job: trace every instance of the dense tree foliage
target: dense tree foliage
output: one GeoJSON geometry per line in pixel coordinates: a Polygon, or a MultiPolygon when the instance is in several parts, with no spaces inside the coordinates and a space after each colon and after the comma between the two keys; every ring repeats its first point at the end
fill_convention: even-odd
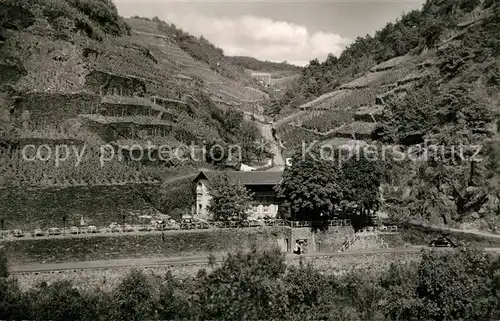
{"type": "Polygon", "coordinates": [[[176,278],[169,273],[164,276],[146,274],[137,270],[132,271],[114,288],[108,292],[79,290],[68,281],[56,282],[49,285],[43,283],[27,291],[21,291],[14,280],[0,279],[0,317],[5,320],[17,319],[32,320],[249,320],[301,320],[404,321],[413,320],[442,321],[461,320],[465,321],[486,320],[497,320],[500,315],[498,296],[500,290],[499,261],[476,249],[464,249],[455,251],[423,251],[421,261],[415,264],[393,263],[389,268],[377,269],[358,268],[337,276],[321,273],[310,265],[287,266],[284,256],[276,250],[261,252],[238,253],[229,255],[221,265],[213,266],[213,271],[200,270],[196,277],[176,278]]]}
{"type": "MultiPolygon", "coordinates": [[[[232,155],[233,158],[238,157],[238,159],[232,159],[231,161],[237,161],[243,163],[249,163],[256,160],[262,160],[273,156],[268,149],[262,147],[263,138],[259,130],[254,123],[245,120],[242,113],[234,109],[222,110],[213,106],[210,111],[210,116],[214,121],[211,123],[218,129],[219,135],[225,143],[226,158],[224,158],[224,162],[227,160],[229,147],[228,145],[237,146],[241,149],[241,155],[232,155]]],[[[218,145],[222,143],[217,140],[218,145]]],[[[213,163],[211,159],[206,160],[213,163]]],[[[223,163],[220,159],[218,163],[223,163]]],[[[210,145],[206,148],[210,149],[210,145]]]]}
{"type": "Polygon", "coordinates": [[[23,9],[32,14],[34,18],[40,20],[47,19],[50,24],[54,27],[57,36],[64,39],[70,38],[72,30],[82,33],[96,40],[102,40],[106,34],[116,36],[126,35],[130,33],[130,28],[119,15],[114,3],[110,0],[53,0],[49,1],[43,0],[28,1],[24,0],[20,1],[14,1],[8,0],[2,5],[15,7],[17,11],[23,9]]]}
{"type": "Polygon", "coordinates": [[[241,183],[233,180],[226,174],[221,174],[211,181],[209,189],[210,191],[211,199],[207,210],[212,214],[213,219],[219,221],[223,221],[235,219],[236,220],[245,220],[247,217],[247,211],[251,208],[252,195],[241,183]]]}
{"type": "Polygon", "coordinates": [[[300,155],[296,155],[292,161],[292,166],[285,169],[282,182],[277,187],[278,197],[282,199],[285,206],[290,208],[294,218],[306,220],[325,220],[340,214],[344,215],[347,209],[356,216],[350,219],[360,220],[360,224],[366,224],[371,212],[378,209],[380,201],[380,192],[379,188],[386,176],[387,168],[380,154],[367,155],[363,150],[350,154],[344,150],[322,147],[311,151],[307,151],[300,155]],[[341,209],[339,213],[335,212],[341,209]]]}
{"type": "MultiPolygon", "coordinates": [[[[341,184],[339,180],[340,174],[336,158],[330,159],[326,159],[323,154],[316,151],[298,155],[293,158],[291,167],[287,167],[284,172],[282,181],[277,187],[277,196],[283,200],[285,206],[290,207],[293,217],[312,221],[330,218],[335,210],[335,206],[339,204],[343,197],[343,192],[341,184]]],[[[337,157],[334,154],[329,156],[337,157]]]]}

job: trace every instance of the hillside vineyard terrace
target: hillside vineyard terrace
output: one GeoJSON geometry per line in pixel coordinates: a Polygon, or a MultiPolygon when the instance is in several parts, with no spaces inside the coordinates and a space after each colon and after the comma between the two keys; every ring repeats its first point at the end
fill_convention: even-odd
{"type": "MultiPolygon", "coordinates": [[[[199,145],[193,142],[189,145],[183,144],[179,144],[175,146],[167,145],[157,145],[148,140],[144,145],[135,144],[127,145],[113,145],[109,144],[101,145],[97,148],[97,153],[101,167],[104,167],[108,163],[115,161],[132,161],[136,162],[147,161],[164,161],[164,162],[176,160],[181,162],[188,161],[203,161],[209,158],[215,162],[224,160],[237,162],[242,160],[242,148],[239,144],[229,145],[214,144],[209,146],[204,144],[199,145]]],[[[96,148],[85,145],[64,145],[64,144],[52,146],[47,144],[37,145],[31,144],[23,146],[21,153],[23,161],[30,162],[39,162],[52,163],[56,168],[67,162],[72,162],[77,168],[87,156],[96,157],[93,152],[96,148]]]]}

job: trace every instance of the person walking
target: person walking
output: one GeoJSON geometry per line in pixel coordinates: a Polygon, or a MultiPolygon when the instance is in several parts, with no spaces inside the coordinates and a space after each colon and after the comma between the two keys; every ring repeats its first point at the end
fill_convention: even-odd
{"type": "Polygon", "coordinates": [[[296,241],[295,248],[294,254],[295,253],[299,255],[300,255],[302,251],[302,247],[300,243],[298,242],[300,241],[296,241]]]}

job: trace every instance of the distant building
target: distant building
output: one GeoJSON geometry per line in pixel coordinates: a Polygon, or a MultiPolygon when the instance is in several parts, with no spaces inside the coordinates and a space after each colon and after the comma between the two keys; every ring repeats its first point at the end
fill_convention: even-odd
{"type": "Polygon", "coordinates": [[[243,164],[241,164],[240,167],[240,171],[248,172],[251,171],[255,171],[256,169],[257,168],[253,167],[243,164]]]}
{"type": "Polygon", "coordinates": [[[203,218],[210,218],[207,208],[211,198],[209,191],[210,181],[222,173],[229,175],[233,179],[244,185],[253,194],[253,204],[248,216],[254,219],[269,217],[276,217],[278,212],[278,204],[274,188],[281,180],[282,176],[282,172],[268,172],[260,171],[242,172],[238,171],[222,172],[203,171],[198,174],[194,181],[196,184],[196,216],[203,218]]]}
{"type": "Polygon", "coordinates": [[[251,71],[251,73],[250,73],[252,78],[257,80],[257,81],[261,82],[267,86],[270,86],[271,84],[271,74],[269,73],[257,72],[251,71]]]}

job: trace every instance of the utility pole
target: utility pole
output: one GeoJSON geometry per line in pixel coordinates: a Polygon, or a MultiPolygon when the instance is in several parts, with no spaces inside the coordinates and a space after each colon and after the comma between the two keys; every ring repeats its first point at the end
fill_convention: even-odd
{"type": "Polygon", "coordinates": [[[63,235],[65,235],[66,225],[66,216],[63,216],[63,235]]]}

